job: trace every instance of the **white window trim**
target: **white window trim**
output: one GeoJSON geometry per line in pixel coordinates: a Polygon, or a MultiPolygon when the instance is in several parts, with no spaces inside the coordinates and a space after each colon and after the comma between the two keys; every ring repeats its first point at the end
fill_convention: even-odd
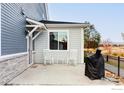
{"type": "Polygon", "coordinates": [[[61,30],[58,29],[54,30],[48,30],[48,51],[49,49],[50,51],[49,44],[50,46],[49,38],[50,40],[49,36],[50,32],[66,32],[67,34],[67,50],[58,50],[60,49],[55,50],[51,50],[52,51],[69,51],[69,43],[70,45],[69,38],[69,30],[65,29],[61,30]]]}

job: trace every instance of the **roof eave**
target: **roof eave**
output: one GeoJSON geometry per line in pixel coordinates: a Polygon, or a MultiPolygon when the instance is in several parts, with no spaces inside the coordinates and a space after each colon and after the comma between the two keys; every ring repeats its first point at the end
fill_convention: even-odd
{"type": "Polygon", "coordinates": [[[53,28],[51,27],[57,27],[55,28],[60,27],[77,27],[84,28],[90,25],[88,24],[47,24],[46,25],[49,29],[49,27],[53,28]]]}

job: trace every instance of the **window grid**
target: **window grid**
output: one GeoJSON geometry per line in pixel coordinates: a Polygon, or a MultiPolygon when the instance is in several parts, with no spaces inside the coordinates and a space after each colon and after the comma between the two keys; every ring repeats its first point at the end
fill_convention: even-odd
{"type": "Polygon", "coordinates": [[[50,31],[49,34],[49,49],[52,50],[68,50],[68,42],[69,44],[68,39],[69,39],[68,34],[66,31],[59,31],[61,32],[57,31],[59,32],[55,31],[50,31]],[[57,42],[58,40],[57,44],[58,42],[57,49],[51,49],[50,44],[51,43],[50,40],[50,34],[51,32],[56,33],[57,33],[57,42]],[[66,49],[61,49],[60,47],[60,43],[59,45],[60,41],[59,43],[60,39],[60,37],[59,37],[61,33],[66,33],[66,43],[67,41],[66,49]]]}

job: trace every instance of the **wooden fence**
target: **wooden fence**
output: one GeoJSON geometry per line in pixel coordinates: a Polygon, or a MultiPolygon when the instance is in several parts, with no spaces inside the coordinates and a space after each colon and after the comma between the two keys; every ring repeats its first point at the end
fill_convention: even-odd
{"type": "Polygon", "coordinates": [[[105,61],[107,62],[111,62],[111,60],[114,60],[115,64],[114,66],[117,67],[117,75],[120,76],[120,70],[122,65],[122,69],[124,69],[124,58],[120,57],[121,56],[113,57],[115,56],[104,55],[105,61]],[[116,66],[116,64],[117,64],[117,65],[116,66]]]}

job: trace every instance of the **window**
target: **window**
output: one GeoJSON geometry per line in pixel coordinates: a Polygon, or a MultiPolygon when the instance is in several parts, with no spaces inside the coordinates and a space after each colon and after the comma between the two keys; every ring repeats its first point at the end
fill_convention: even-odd
{"type": "Polygon", "coordinates": [[[52,50],[67,50],[68,48],[68,39],[67,32],[50,32],[49,35],[49,49],[52,50]]]}

